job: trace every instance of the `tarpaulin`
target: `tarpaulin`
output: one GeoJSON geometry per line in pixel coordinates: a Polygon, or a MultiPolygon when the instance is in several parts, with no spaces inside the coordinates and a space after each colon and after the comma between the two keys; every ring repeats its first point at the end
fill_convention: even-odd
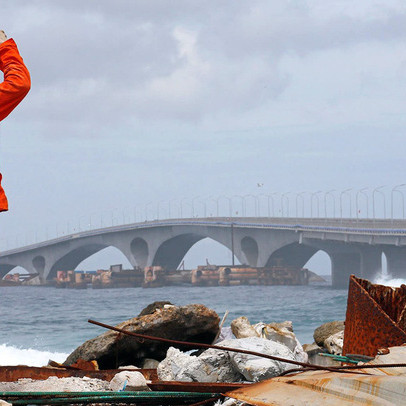
{"type": "MultiPolygon", "coordinates": [[[[31,84],[30,77],[28,70],[24,64],[23,60],[19,53],[17,46],[13,39],[10,39],[0,44],[0,69],[4,74],[4,81],[0,85],[0,121],[7,117],[23,99],[30,89],[31,84]]],[[[8,210],[7,198],[1,185],[1,173],[0,176],[0,211],[4,211],[8,210]]]]}

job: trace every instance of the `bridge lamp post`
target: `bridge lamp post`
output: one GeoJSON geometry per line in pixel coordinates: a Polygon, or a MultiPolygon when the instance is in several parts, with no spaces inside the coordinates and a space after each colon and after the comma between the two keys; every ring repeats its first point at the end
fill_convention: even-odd
{"type": "Polygon", "coordinates": [[[133,211],[134,223],[138,222],[137,221],[137,206],[133,206],[133,211]]]}
{"type": "Polygon", "coordinates": [[[144,207],[145,221],[148,221],[148,214],[149,208],[152,204],[152,202],[150,201],[146,203],[144,207]]]}
{"type": "Polygon", "coordinates": [[[240,199],[241,211],[241,217],[245,217],[245,212],[244,197],[240,195],[235,195],[232,197],[240,199]]]}
{"type": "Polygon", "coordinates": [[[131,221],[131,216],[129,215],[127,216],[127,214],[129,207],[127,206],[123,208],[122,211],[123,224],[129,224],[131,221]],[[128,216],[128,221],[127,223],[127,218],[128,216]]]}
{"type": "Polygon", "coordinates": [[[161,200],[160,199],[157,203],[157,217],[158,221],[160,218],[160,213],[161,203],[165,203],[167,201],[161,200]]]}
{"type": "Polygon", "coordinates": [[[184,202],[188,200],[188,198],[182,198],[180,201],[180,217],[183,218],[184,218],[183,213],[184,213],[183,208],[183,202],[184,202]]]}
{"type": "Polygon", "coordinates": [[[364,192],[369,189],[366,186],[365,188],[358,190],[356,194],[356,214],[357,220],[358,222],[359,214],[359,195],[363,195],[365,197],[366,201],[366,217],[368,220],[369,216],[369,202],[367,193],[364,192]]]}
{"type": "Polygon", "coordinates": [[[232,203],[231,198],[230,198],[226,196],[222,195],[218,197],[217,196],[216,203],[217,213],[217,217],[219,217],[219,201],[222,199],[224,199],[228,201],[229,209],[229,217],[232,217],[232,203]]]}
{"type": "Polygon", "coordinates": [[[278,193],[275,192],[268,195],[268,217],[270,217],[270,211],[269,209],[270,205],[270,201],[272,201],[272,217],[275,217],[275,204],[273,196],[277,196],[278,193]]]}
{"type": "Polygon", "coordinates": [[[332,197],[333,205],[333,218],[335,218],[335,198],[333,194],[336,190],[330,190],[326,192],[325,191],[324,198],[324,204],[325,218],[327,218],[327,197],[330,196],[332,197]]]}
{"type": "Polygon", "coordinates": [[[284,217],[284,201],[286,201],[287,205],[287,217],[289,217],[289,198],[286,196],[292,192],[286,192],[282,194],[281,195],[281,203],[282,217],[284,217]]]}
{"type": "Polygon", "coordinates": [[[343,196],[347,194],[349,197],[350,209],[349,218],[353,217],[352,216],[352,203],[351,194],[352,188],[350,188],[345,190],[340,193],[340,217],[342,222],[343,216],[343,196]]]}
{"type": "MultiPolygon", "coordinates": [[[[82,230],[82,219],[85,218],[85,220],[87,216],[83,215],[81,216],[79,216],[78,221],[78,229],[80,233],[82,230]]],[[[85,231],[84,229],[83,231],[85,231]]]]}
{"type": "MultiPolygon", "coordinates": [[[[172,218],[173,218],[172,213],[172,202],[176,202],[178,200],[176,199],[171,199],[170,201],[169,199],[168,205],[169,217],[172,218]]],[[[179,208],[178,206],[178,211],[177,216],[179,216],[179,208]]]]}
{"type": "Polygon", "coordinates": [[[397,189],[406,186],[406,184],[401,184],[393,187],[391,191],[391,219],[393,223],[394,217],[394,193],[396,192],[400,194],[402,198],[402,218],[405,219],[405,208],[404,195],[403,191],[397,189]]]}
{"type": "Polygon", "coordinates": [[[383,218],[386,219],[386,202],[385,195],[380,189],[384,188],[385,186],[385,184],[374,189],[372,193],[372,198],[373,214],[373,218],[375,222],[375,194],[378,193],[382,195],[383,199],[384,214],[383,218]]]}
{"type": "MultiPolygon", "coordinates": [[[[259,194],[258,196],[257,194],[258,206],[258,217],[261,217],[261,198],[263,197],[267,199],[267,213],[269,214],[270,209],[269,204],[268,196],[264,194],[259,194]]],[[[269,218],[269,215],[268,216],[269,218]]]]}
{"type": "Polygon", "coordinates": [[[207,204],[206,200],[202,200],[201,202],[203,206],[204,210],[204,218],[208,217],[207,216],[207,204]]]}
{"type": "Polygon", "coordinates": [[[311,196],[310,200],[310,204],[311,212],[310,217],[313,218],[313,203],[314,197],[316,197],[317,207],[317,217],[319,217],[319,208],[320,206],[319,201],[319,197],[318,195],[323,192],[319,190],[319,191],[311,193],[310,196],[311,196]]]}
{"type": "Polygon", "coordinates": [[[93,214],[97,214],[95,213],[91,213],[88,218],[89,221],[88,226],[88,230],[91,230],[92,228],[92,218],[93,214]]]}
{"type": "MultiPolygon", "coordinates": [[[[214,212],[214,207],[217,204],[216,199],[215,197],[211,196],[209,196],[208,199],[209,202],[213,202],[214,205],[213,206],[213,210],[214,212]]],[[[214,216],[213,215],[213,213],[210,213],[210,217],[214,216]]]]}
{"type": "MultiPolygon", "coordinates": [[[[117,208],[113,208],[111,211],[111,219],[112,227],[116,225],[115,222],[116,222],[115,211],[119,212],[119,209],[117,208]]],[[[117,217],[117,219],[117,226],[119,221],[117,217]]]]}
{"type": "Polygon", "coordinates": [[[297,193],[296,196],[295,204],[296,218],[298,218],[298,206],[299,206],[298,202],[299,198],[301,199],[302,207],[302,218],[304,218],[304,199],[303,195],[307,192],[299,192],[301,193],[297,193]]]}
{"type": "Polygon", "coordinates": [[[251,197],[253,199],[254,203],[254,213],[255,217],[258,217],[258,200],[257,196],[250,194],[248,194],[243,196],[244,200],[245,208],[246,206],[246,199],[250,198],[251,197]]]}
{"type": "Polygon", "coordinates": [[[192,218],[196,217],[195,216],[195,200],[199,199],[202,197],[200,196],[196,196],[191,199],[192,211],[192,218]]]}

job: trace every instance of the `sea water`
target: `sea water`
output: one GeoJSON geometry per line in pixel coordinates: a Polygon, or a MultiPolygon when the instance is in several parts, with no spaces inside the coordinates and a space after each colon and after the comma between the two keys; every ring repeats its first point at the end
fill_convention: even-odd
{"type": "MultiPolygon", "coordinates": [[[[244,286],[222,287],[168,287],[149,289],[135,288],[95,290],[90,288],[85,290],[61,289],[42,287],[0,287],[0,365],[14,365],[23,364],[35,366],[45,365],[49,359],[62,363],[69,353],[85,341],[104,332],[103,328],[88,323],[88,318],[108,324],[114,325],[138,315],[143,308],[155,301],[167,300],[176,305],[184,305],[194,303],[203,304],[215,310],[221,318],[228,309],[229,313],[225,323],[227,327],[235,317],[247,316],[251,323],[261,322],[278,322],[289,320],[293,322],[294,331],[302,344],[313,342],[313,330],[325,322],[345,319],[347,289],[333,289],[330,284],[302,286],[244,286]]],[[[377,278],[372,282],[393,286],[399,286],[406,281],[390,279],[386,274],[377,278]]]]}
{"type": "Polygon", "coordinates": [[[334,320],[343,320],[345,317],[347,290],[333,289],[329,284],[304,286],[243,286],[221,287],[197,287],[183,286],[148,289],[136,288],[95,290],[60,289],[45,287],[0,287],[0,365],[10,365],[25,364],[35,366],[43,366],[50,359],[61,363],[70,352],[85,341],[104,332],[103,328],[91,324],[86,320],[91,319],[113,325],[134,317],[146,306],[155,301],[167,300],[176,305],[184,305],[194,303],[203,304],[215,310],[221,318],[228,309],[229,314],[224,325],[229,325],[233,319],[242,316],[247,316],[251,323],[262,322],[278,322],[289,320],[293,322],[294,331],[301,343],[313,343],[313,330],[323,323],[334,320]]]}

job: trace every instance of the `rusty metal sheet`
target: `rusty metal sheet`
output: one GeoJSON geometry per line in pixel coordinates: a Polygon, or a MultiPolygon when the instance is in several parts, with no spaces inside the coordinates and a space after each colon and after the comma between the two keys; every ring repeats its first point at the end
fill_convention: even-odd
{"type": "Polygon", "coordinates": [[[398,321],[402,319],[403,312],[406,302],[406,287],[396,289],[380,285],[375,285],[366,280],[360,279],[351,274],[350,278],[344,336],[344,341],[343,354],[361,354],[371,356],[376,356],[379,348],[383,347],[396,346],[401,345],[406,342],[406,332],[399,326],[398,321]]]}
{"type": "Polygon", "coordinates": [[[221,383],[199,382],[191,382],[169,381],[152,381],[154,382],[148,383],[148,387],[154,391],[166,391],[185,392],[208,393],[222,393],[234,390],[243,387],[247,387],[253,384],[248,383],[221,383]]]}
{"type": "Polygon", "coordinates": [[[406,376],[377,376],[353,374],[343,374],[328,372],[313,371],[303,373],[290,377],[278,377],[229,392],[224,395],[239,400],[244,401],[252,405],[261,406],[276,405],[310,405],[314,406],[337,405],[344,406],[357,404],[380,405],[398,405],[405,404],[406,392],[406,376]]]}
{"type": "MultiPolygon", "coordinates": [[[[36,380],[43,380],[47,379],[51,376],[55,376],[59,378],[70,377],[82,377],[86,376],[92,378],[96,378],[109,381],[118,373],[123,371],[123,369],[103,370],[96,371],[94,370],[85,370],[63,369],[44,367],[14,366],[0,366],[0,382],[12,382],[22,378],[30,378],[36,380]]],[[[139,369],[137,371],[142,373],[146,379],[153,380],[157,380],[157,374],[155,369],[139,369]]]]}

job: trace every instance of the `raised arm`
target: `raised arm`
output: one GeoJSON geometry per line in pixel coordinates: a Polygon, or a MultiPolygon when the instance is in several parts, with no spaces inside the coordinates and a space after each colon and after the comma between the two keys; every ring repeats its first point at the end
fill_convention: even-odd
{"type": "Polygon", "coordinates": [[[4,81],[0,85],[0,121],[7,117],[26,95],[30,89],[31,84],[30,77],[28,70],[24,64],[23,60],[18,51],[17,45],[12,38],[8,40],[3,31],[0,31],[0,69],[4,74],[4,81]]]}

